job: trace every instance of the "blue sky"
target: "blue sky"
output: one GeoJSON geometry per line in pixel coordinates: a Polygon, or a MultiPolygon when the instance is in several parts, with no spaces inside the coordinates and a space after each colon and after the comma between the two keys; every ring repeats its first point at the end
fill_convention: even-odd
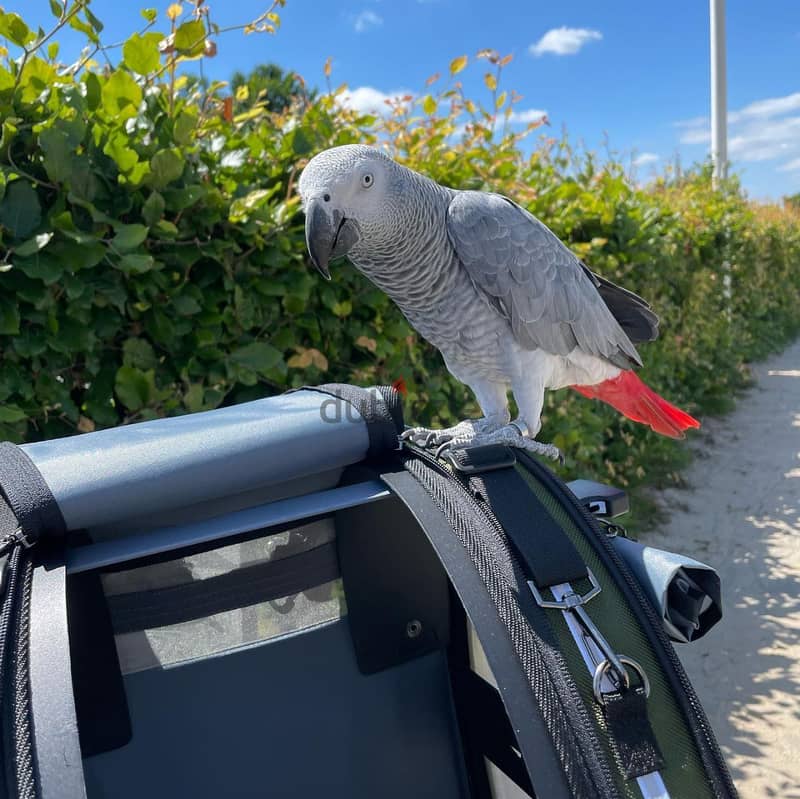
{"type": "MultiPolygon", "coordinates": [[[[708,65],[708,3],[704,0],[676,0],[656,4],[639,0],[563,0],[559,3],[530,0],[338,0],[287,0],[277,36],[228,34],[220,39],[218,57],[206,63],[206,74],[225,79],[236,69],[245,71],[260,61],[272,61],[302,74],[311,85],[323,83],[322,67],[328,55],[333,58],[333,85],[346,82],[352,90],[352,101],[368,105],[383,95],[405,90],[422,93],[427,76],[445,71],[451,58],[487,47],[515,55],[505,72],[504,85],[525,95],[517,110],[546,110],[555,132],[565,126],[571,137],[603,152],[606,139],[611,149],[629,161],[638,160],[638,177],[646,178],[679,156],[684,165],[705,157],[708,151],[709,70],[708,65]]],[[[748,191],[754,198],[773,199],[800,191],[800,2],[796,0],[729,0],[727,12],[730,156],[748,191]]],[[[162,12],[168,3],[93,0],[92,9],[106,24],[105,40],[120,39],[137,27],[137,8],[155,4],[162,12]]],[[[224,26],[249,20],[268,5],[254,0],[208,0],[215,20],[224,26]]],[[[51,24],[48,0],[5,0],[6,10],[20,12],[29,23],[51,24]]],[[[481,91],[483,70],[474,66],[461,74],[468,90],[481,91]]],[[[62,45],[69,48],[69,34],[62,45]]]]}

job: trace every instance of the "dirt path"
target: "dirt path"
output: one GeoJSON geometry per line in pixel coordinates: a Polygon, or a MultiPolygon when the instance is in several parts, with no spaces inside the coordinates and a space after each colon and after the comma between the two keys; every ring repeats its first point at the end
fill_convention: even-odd
{"type": "Polygon", "coordinates": [[[755,370],[758,384],[739,401],[736,411],[724,419],[711,421],[686,481],[693,489],[663,494],[673,509],[669,524],[647,536],[647,542],[684,552],[716,566],[723,577],[725,616],[720,625],[697,643],[677,648],[725,751],[742,799],[800,799],[800,341],[755,370]]]}

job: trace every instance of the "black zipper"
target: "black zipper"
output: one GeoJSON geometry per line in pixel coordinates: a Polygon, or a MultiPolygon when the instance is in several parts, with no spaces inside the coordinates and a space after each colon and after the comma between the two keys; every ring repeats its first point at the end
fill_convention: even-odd
{"type": "Polygon", "coordinates": [[[553,493],[564,501],[575,523],[580,527],[582,523],[588,525],[593,535],[587,537],[611,572],[615,568],[619,574],[616,582],[621,589],[628,592],[627,598],[634,612],[644,614],[647,623],[641,623],[663,665],[665,661],[669,666],[665,671],[673,684],[673,691],[683,711],[697,744],[706,770],[716,777],[712,785],[719,799],[734,799],[738,795],[708,719],[696,693],[663,629],[661,622],[638,582],[599,528],[596,520],[560,480],[547,469],[524,452],[519,452],[518,461],[553,493]]]}
{"type": "MultiPolygon", "coordinates": [[[[419,460],[423,462],[442,476],[448,479],[481,514],[506,547],[511,562],[516,572],[522,572],[519,561],[512,547],[508,544],[505,531],[489,505],[478,501],[470,490],[459,478],[432,455],[426,451],[413,446],[406,445],[406,451],[419,460]]],[[[606,779],[606,796],[610,788],[614,796],[618,794],[603,752],[602,744],[594,731],[594,727],[591,723],[586,728],[592,730],[592,737],[591,746],[597,753],[601,753],[598,760],[603,766],[604,775],[606,779]]],[[[570,671],[564,667],[560,676],[574,691],[577,697],[581,695],[570,671]]],[[[595,787],[600,791],[600,786],[595,787]]]]}

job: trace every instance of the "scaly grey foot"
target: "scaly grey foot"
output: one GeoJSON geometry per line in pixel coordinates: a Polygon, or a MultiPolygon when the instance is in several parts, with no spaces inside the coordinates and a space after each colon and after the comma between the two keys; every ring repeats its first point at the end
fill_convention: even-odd
{"type": "Polygon", "coordinates": [[[501,428],[509,417],[504,420],[498,418],[486,417],[474,420],[465,420],[452,427],[440,429],[429,429],[420,427],[410,428],[404,431],[400,437],[402,441],[409,441],[417,446],[424,448],[433,447],[439,447],[453,440],[471,440],[475,435],[490,433],[501,428]]]}
{"type": "Polygon", "coordinates": [[[564,463],[564,457],[560,450],[553,445],[540,442],[527,436],[523,431],[527,431],[527,427],[522,423],[510,423],[490,432],[457,436],[450,439],[437,448],[437,457],[446,449],[460,449],[471,447],[502,444],[537,454],[552,460],[564,463]]]}

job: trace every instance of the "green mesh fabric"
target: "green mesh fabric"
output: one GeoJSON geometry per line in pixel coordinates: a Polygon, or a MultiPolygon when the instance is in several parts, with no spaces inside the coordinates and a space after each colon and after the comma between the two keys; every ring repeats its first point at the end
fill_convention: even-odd
{"type": "MultiPolygon", "coordinates": [[[[667,678],[638,622],[629,607],[625,596],[609,575],[593,546],[579,529],[557,499],[524,469],[518,469],[540,501],[569,537],[604,590],[585,607],[592,619],[618,653],[628,655],[643,666],[651,682],[651,693],[648,703],[649,720],[667,764],[660,772],[672,797],[691,797],[695,799],[714,799],[714,793],[708,783],[700,756],[682,712],[673,695],[667,678]]],[[[553,611],[553,625],[561,645],[562,652],[570,667],[581,694],[603,734],[599,738],[607,742],[602,711],[593,698],[591,678],[560,611],[553,611]]],[[[640,799],[641,795],[635,781],[625,781],[622,772],[617,773],[621,794],[632,799],[640,799]]],[[[588,583],[575,587],[585,590],[589,588],[588,583]]]]}

